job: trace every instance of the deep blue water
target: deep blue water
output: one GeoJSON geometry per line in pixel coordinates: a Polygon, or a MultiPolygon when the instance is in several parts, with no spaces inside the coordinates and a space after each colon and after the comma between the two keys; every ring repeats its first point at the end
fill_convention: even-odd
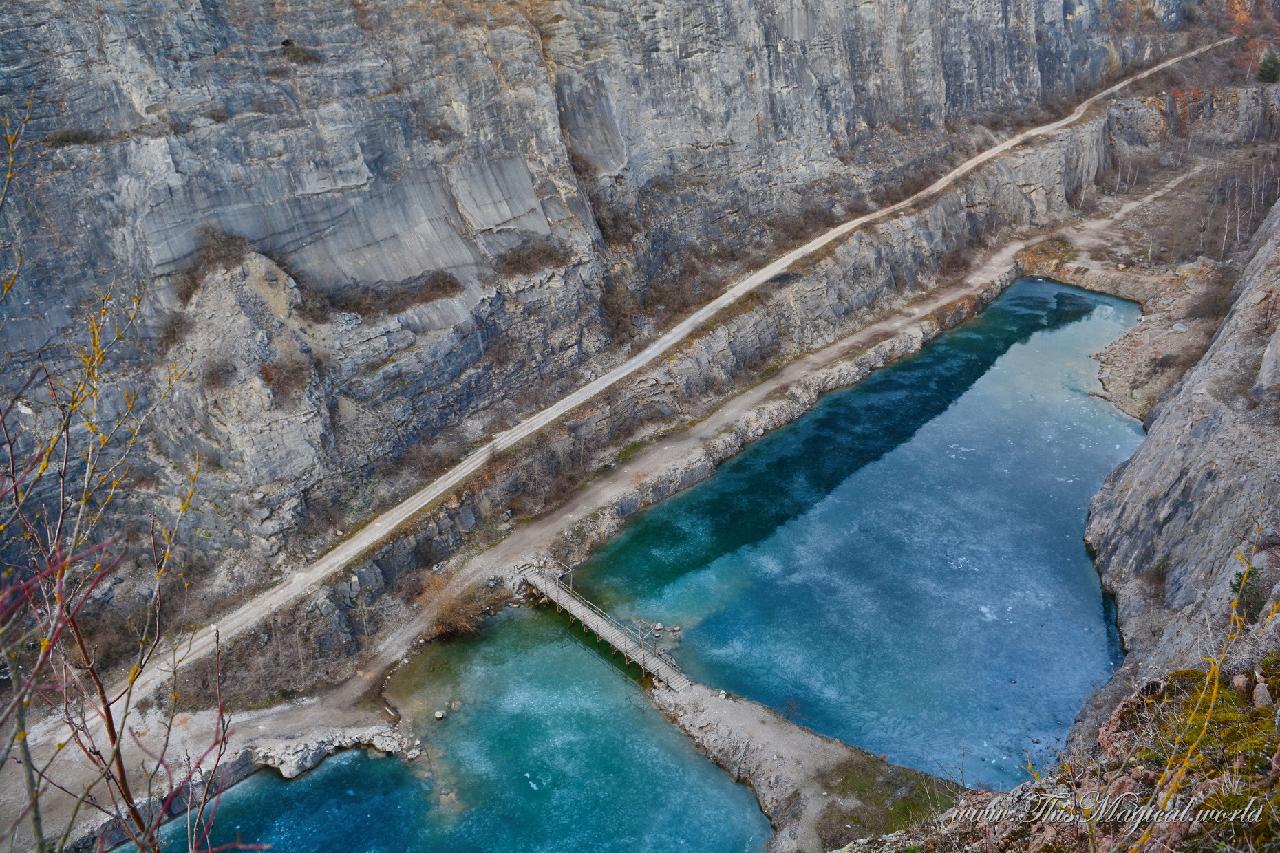
{"type": "Polygon", "coordinates": [[[1097,397],[1096,363],[1090,357],[1137,320],[1134,305],[1045,281],[1021,280],[978,318],[940,337],[917,356],[878,372],[854,389],[830,395],[811,413],[728,462],[711,480],[640,515],[577,575],[580,588],[625,619],[638,616],[685,628],[674,656],[693,677],[770,705],[798,722],[907,765],[988,787],[1007,788],[1026,778],[1025,762],[1050,763],[1087,695],[1107,678],[1120,655],[1094,570],[1082,541],[1088,502],[1106,477],[1141,441],[1140,425],[1097,397]]]}
{"type": "MultiPolygon", "coordinates": [[[[1096,366],[1089,357],[1136,320],[1135,306],[1046,282],[1022,281],[982,315],[851,390],[830,395],[809,415],[752,446],[705,483],[640,515],[578,574],[578,586],[625,618],[641,616],[685,627],[675,656],[694,677],[769,704],[799,722],[909,765],[997,788],[1020,781],[1027,754],[1047,764],[1088,693],[1107,677],[1119,656],[1097,580],[1081,540],[1087,503],[1107,472],[1137,447],[1140,427],[1094,396],[1096,366]]],[[[758,851],[770,830],[747,789],[733,784],[654,711],[637,683],[580,633],[552,614],[508,611],[474,638],[431,646],[396,676],[393,698],[427,741],[427,757],[413,765],[356,754],[340,756],[292,783],[263,772],[226,794],[219,813],[217,841],[239,838],[291,851],[758,851]]]]}

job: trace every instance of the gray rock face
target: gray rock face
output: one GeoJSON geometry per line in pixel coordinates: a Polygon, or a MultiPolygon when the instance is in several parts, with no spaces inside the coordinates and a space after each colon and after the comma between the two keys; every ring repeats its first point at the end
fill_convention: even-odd
{"type": "Polygon", "coordinates": [[[1274,382],[1271,350],[1280,320],[1280,207],[1274,208],[1256,236],[1253,254],[1235,289],[1235,303],[1203,359],[1155,409],[1148,436],[1128,463],[1114,472],[1092,504],[1087,539],[1095,549],[1104,587],[1116,598],[1120,628],[1129,652],[1127,668],[1139,682],[1179,667],[1200,665],[1203,654],[1217,654],[1234,598],[1246,620],[1246,636],[1236,646],[1226,667],[1230,671],[1251,670],[1254,650],[1276,642],[1276,621],[1266,626],[1265,605],[1277,597],[1280,569],[1280,405],[1268,392],[1274,382]],[[1243,565],[1237,553],[1253,565],[1241,589],[1243,565]]]}
{"type": "Polygon", "coordinates": [[[1255,399],[1270,402],[1280,400],[1280,328],[1271,337],[1262,358],[1256,381],[1251,392],[1255,399]]]}
{"type": "Polygon", "coordinates": [[[1185,138],[1191,146],[1211,150],[1275,137],[1280,121],[1280,88],[1271,86],[1221,88],[1202,91],[1183,92],[1177,97],[1168,93],[1142,98],[1124,99],[1111,107],[1112,133],[1118,152],[1157,146],[1174,135],[1185,138]]]}
{"type": "MultiPolygon", "coordinates": [[[[1146,57],[1151,40],[1118,33],[1103,4],[1007,3],[911,2],[801,5],[745,0],[510,4],[466,14],[443,4],[297,2],[236,5],[136,0],[96,13],[19,0],[0,14],[10,38],[0,50],[12,93],[35,98],[33,135],[46,141],[10,223],[27,238],[29,262],[23,295],[58,293],[63,299],[41,299],[31,320],[9,325],[10,346],[40,342],[62,327],[87,286],[126,276],[145,281],[181,270],[194,261],[201,226],[245,237],[307,286],[324,292],[360,284],[393,290],[430,271],[449,270],[461,278],[466,292],[420,313],[418,333],[456,334],[451,347],[480,355],[475,331],[514,295],[492,280],[494,259],[530,237],[553,235],[581,258],[594,254],[595,223],[568,155],[618,198],[666,211],[654,218],[692,238],[684,210],[715,219],[746,205],[736,219],[799,206],[782,196],[854,168],[865,182],[888,164],[868,164],[863,154],[893,152],[875,131],[913,116],[932,128],[952,119],[1026,106],[1044,94],[1064,94],[1095,83],[1116,63],[1146,57]]],[[[551,295],[571,322],[595,300],[578,282],[551,295]]],[[[656,264],[682,239],[665,231],[648,237],[656,264]]],[[[599,266],[580,274],[598,286],[599,266]]]]}

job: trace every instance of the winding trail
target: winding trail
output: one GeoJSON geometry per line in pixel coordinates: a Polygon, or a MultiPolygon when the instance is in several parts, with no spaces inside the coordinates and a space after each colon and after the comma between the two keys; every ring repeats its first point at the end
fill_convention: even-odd
{"type": "MultiPolygon", "coordinates": [[[[399,504],[381,514],[310,565],[292,574],[286,581],[259,594],[213,624],[200,629],[182,643],[181,666],[213,653],[217,642],[227,643],[278,610],[293,604],[394,535],[402,525],[434,501],[456,488],[493,458],[672,350],[715,314],[738,301],[793,264],[862,227],[889,218],[950,187],[973,170],[1028,141],[1057,132],[1082,118],[1093,106],[1139,80],[1235,40],[1231,36],[1174,57],[1128,77],[1081,102],[1070,114],[1053,122],[1025,130],[967,160],[919,192],[896,203],[842,223],[731,285],[718,297],[699,308],[628,360],[581,388],[494,437],[447,472],[399,504]]],[[[172,674],[167,667],[150,667],[136,681],[133,692],[135,701],[168,682],[172,674]]]]}

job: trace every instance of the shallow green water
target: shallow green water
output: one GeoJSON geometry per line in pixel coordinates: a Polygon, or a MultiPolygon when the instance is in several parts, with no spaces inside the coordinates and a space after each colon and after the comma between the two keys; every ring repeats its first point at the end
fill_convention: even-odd
{"type": "MultiPolygon", "coordinates": [[[[676,657],[693,676],[771,705],[802,723],[912,766],[999,788],[1020,780],[1026,753],[1048,762],[1088,692],[1106,678],[1119,656],[1094,572],[1081,541],[1087,503],[1105,476],[1141,440],[1139,426],[1094,396],[1096,364],[1088,357],[1136,320],[1134,306],[1045,282],[1023,281],[980,317],[940,338],[920,355],[878,373],[857,388],[828,396],[813,413],[751,447],[703,485],[640,515],[578,575],[579,587],[625,618],[639,616],[685,626],[676,657]]],[[[339,756],[293,783],[261,773],[223,798],[217,840],[240,838],[292,851],[741,851],[762,849],[770,830],[748,790],[733,784],[654,710],[635,681],[593,643],[554,614],[510,610],[474,638],[428,648],[397,676],[393,698],[422,733],[429,755],[415,766],[355,754],[339,756]]]]}
{"type": "Polygon", "coordinates": [[[1141,440],[1140,426],[1097,397],[1096,364],[1090,357],[1137,320],[1136,306],[1049,282],[1022,279],[980,317],[941,337],[915,357],[879,372],[854,389],[829,396],[808,416],[757,443],[695,489],[643,513],[577,574],[579,588],[624,619],[639,617],[685,628],[674,656],[693,677],[768,704],[796,721],[909,766],[989,787],[1009,787],[1025,778],[1025,760],[1050,763],[1087,695],[1108,677],[1119,655],[1096,575],[1082,541],[1087,505],[1109,471],[1128,456],[1141,440]]]}

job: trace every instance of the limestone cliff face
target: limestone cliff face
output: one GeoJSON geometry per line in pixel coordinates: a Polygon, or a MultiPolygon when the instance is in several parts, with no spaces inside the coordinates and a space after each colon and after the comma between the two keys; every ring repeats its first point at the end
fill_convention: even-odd
{"type": "MultiPolygon", "coordinates": [[[[115,282],[146,289],[148,343],[133,360],[144,375],[160,359],[182,361],[193,377],[157,430],[157,459],[197,447],[218,463],[207,470],[202,526],[213,544],[277,560],[281,532],[297,527],[317,492],[357,515],[381,487],[373,468],[450,429],[462,445],[607,368],[631,337],[652,334],[654,313],[708,298],[720,282],[774,250],[778,241],[916,175],[953,145],[964,122],[1073,93],[1175,45],[1179,3],[1162,0],[1139,26],[1103,0],[899,0],[848,4],[822,0],[672,0],[484,3],[389,0],[238,2],[128,0],[115,4],[15,0],[0,10],[3,107],[32,98],[31,156],[4,224],[24,243],[27,271],[5,308],[4,348],[20,356],[58,338],[93,289],[115,282]],[[241,241],[247,251],[209,264],[210,243],[241,241]]],[[[837,314],[878,298],[870,284],[837,314]]],[[[925,255],[911,237],[899,250],[917,260],[925,255]]],[[[961,230],[979,228],[967,212],[961,230]]]]}
{"type": "MultiPolygon", "coordinates": [[[[1254,569],[1239,597],[1253,636],[1238,648],[1227,668],[1249,669],[1265,622],[1265,604],[1280,594],[1280,397],[1280,221],[1277,206],[1256,235],[1253,254],[1234,291],[1235,303],[1203,359],[1156,408],[1147,438],[1127,464],[1116,470],[1093,502],[1087,537],[1097,552],[1097,563],[1105,588],[1116,596],[1120,629],[1130,652],[1126,670],[1139,681],[1160,676],[1172,668],[1199,666],[1203,655],[1216,653],[1242,567],[1235,554],[1251,556],[1254,569]]],[[[1273,648],[1280,620],[1269,625],[1273,648]]],[[[1119,678],[1120,687],[1129,687],[1129,679],[1119,678]]]]}

